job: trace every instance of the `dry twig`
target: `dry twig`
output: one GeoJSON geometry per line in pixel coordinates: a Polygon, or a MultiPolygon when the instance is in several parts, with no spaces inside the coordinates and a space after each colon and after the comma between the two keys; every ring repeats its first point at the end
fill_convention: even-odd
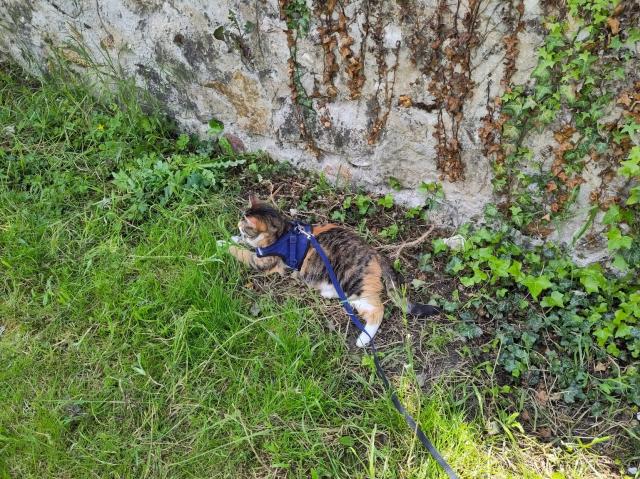
{"type": "Polygon", "coordinates": [[[379,247],[378,249],[385,250],[397,250],[391,254],[391,259],[397,259],[405,248],[413,247],[418,245],[425,241],[430,235],[434,229],[436,225],[432,225],[425,233],[418,238],[414,240],[405,242],[398,245],[384,245],[379,247]]]}

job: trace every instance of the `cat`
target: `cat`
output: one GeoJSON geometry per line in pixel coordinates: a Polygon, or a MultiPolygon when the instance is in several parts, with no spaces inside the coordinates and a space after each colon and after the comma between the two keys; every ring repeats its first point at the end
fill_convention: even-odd
{"type": "MultiPolygon", "coordinates": [[[[418,317],[425,317],[440,313],[439,309],[430,305],[410,302],[406,300],[400,279],[388,259],[358,236],[355,232],[336,224],[312,225],[311,231],[325,252],[349,301],[364,321],[366,333],[362,332],[357,339],[356,346],[366,347],[379,329],[384,313],[383,292],[406,313],[418,317]]],[[[251,195],[249,207],[238,224],[240,235],[232,237],[233,245],[229,245],[229,253],[241,262],[260,272],[284,274],[288,270],[308,285],[317,289],[324,298],[337,298],[338,294],[332,284],[321,259],[310,244],[299,271],[288,268],[280,256],[259,257],[256,252],[243,248],[243,244],[256,249],[271,246],[294,225],[280,211],[251,195]]]]}

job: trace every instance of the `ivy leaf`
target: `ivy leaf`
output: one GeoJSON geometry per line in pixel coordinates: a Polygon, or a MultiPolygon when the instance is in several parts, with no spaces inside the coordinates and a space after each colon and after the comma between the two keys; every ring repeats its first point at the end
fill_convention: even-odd
{"type": "Polygon", "coordinates": [[[601,348],[612,335],[610,327],[604,327],[606,328],[601,328],[597,329],[594,333],[594,336],[597,338],[597,342],[601,348]]]}
{"type": "Polygon", "coordinates": [[[438,191],[438,184],[434,182],[425,182],[423,181],[418,187],[418,191],[423,194],[427,195],[432,194],[438,191]]]}
{"type": "Polygon", "coordinates": [[[633,240],[630,236],[623,235],[617,227],[614,227],[609,230],[607,234],[608,242],[608,249],[611,251],[623,248],[629,249],[631,247],[633,240]]]}
{"type": "Polygon", "coordinates": [[[219,26],[214,30],[213,34],[214,38],[218,39],[216,40],[224,41],[224,28],[223,26],[219,26]]]}
{"type": "Polygon", "coordinates": [[[633,332],[633,328],[627,324],[621,324],[617,329],[615,334],[615,338],[630,338],[633,332]]]}
{"type": "Polygon", "coordinates": [[[554,291],[549,295],[545,296],[540,303],[542,307],[557,307],[564,308],[564,304],[563,302],[564,298],[564,294],[558,291],[554,291]]]}
{"type": "Polygon", "coordinates": [[[521,263],[517,261],[513,261],[512,265],[508,268],[507,272],[517,281],[518,281],[522,278],[523,274],[521,270],[522,265],[521,263]]]}
{"type": "Polygon", "coordinates": [[[475,283],[474,277],[470,277],[468,276],[466,277],[461,277],[460,279],[461,285],[462,283],[465,287],[469,287],[474,285],[475,283]]]}
{"type": "Polygon", "coordinates": [[[609,225],[619,222],[621,218],[621,214],[619,206],[613,203],[609,208],[603,218],[603,223],[609,225]]]}
{"type": "Polygon", "coordinates": [[[387,193],[384,197],[379,199],[378,202],[379,205],[384,207],[385,208],[390,208],[392,207],[394,203],[394,199],[392,195],[387,193]]]}
{"type": "Polygon", "coordinates": [[[493,256],[489,258],[488,263],[491,269],[494,276],[491,283],[495,283],[498,278],[505,278],[509,276],[508,269],[512,262],[508,259],[502,259],[493,256]]]}
{"type": "Polygon", "coordinates": [[[389,177],[387,180],[388,185],[393,189],[397,191],[401,190],[402,186],[401,181],[394,177],[389,177]]]}
{"type": "Polygon", "coordinates": [[[465,287],[469,287],[481,282],[488,278],[487,274],[479,268],[479,262],[475,262],[472,266],[474,274],[473,276],[461,277],[460,281],[465,287]]]}
{"type": "Polygon", "coordinates": [[[630,136],[632,136],[638,131],[640,131],[640,124],[635,122],[635,120],[624,125],[621,129],[622,132],[626,133],[630,136]]]}
{"type": "Polygon", "coordinates": [[[603,274],[602,274],[600,265],[595,264],[581,270],[580,271],[580,282],[585,288],[588,293],[595,293],[599,292],[599,288],[605,288],[607,284],[607,281],[603,274]]]}
{"type": "Polygon", "coordinates": [[[541,275],[537,277],[529,275],[525,276],[526,277],[519,282],[526,286],[534,298],[537,299],[539,295],[543,290],[551,288],[553,285],[545,275],[541,275]]]}
{"type": "Polygon", "coordinates": [[[224,129],[224,123],[214,118],[212,118],[209,122],[209,132],[213,135],[219,135],[224,129]]]}
{"type": "Polygon", "coordinates": [[[621,167],[618,171],[619,174],[624,176],[629,177],[640,175],[640,146],[634,146],[631,150],[629,155],[629,159],[625,161],[621,162],[621,167]]]}
{"type": "Polygon", "coordinates": [[[607,345],[606,351],[610,354],[617,358],[618,357],[620,356],[620,350],[615,343],[612,342],[607,345]]]}
{"type": "Polygon", "coordinates": [[[622,255],[618,254],[617,254],[614,259],[613,263],[612,263],[614,267],[623,272],[627,271],[629,266],[627,262],[622,255]]]}
{"type": "Polygon", "coordinates": [[[493,247],[490,246],[482,248],[479,248],[473,251],[471,255],[472,258],[477,259],[481,261],[486,261],[492,259],[490,258],[494,258],[493,253],[493,247]]]}
{"type": "Polygon", "coordinates": [[[453,256],[448,263],[445,268],[445,271],[450,274],[454,275],[456,274],[465,268],[465,266],[461,259],[457,256],[453,256]]]}
{"type": "Polygon", "coordinates": [[[634,205],[640,203],[640,186],[636,186],[630,190],[630,194],[625,204],[628,206],[634,205]]]}
{"type": "Polygon", "coordinates": [[[438,253],[446,250],[447,249],[447,245],[445,244],[444,240],[440,238],[441,239],[437,239],[432,242],[433,246],[433,250],[434,254],[438,254],[438,253]]]}

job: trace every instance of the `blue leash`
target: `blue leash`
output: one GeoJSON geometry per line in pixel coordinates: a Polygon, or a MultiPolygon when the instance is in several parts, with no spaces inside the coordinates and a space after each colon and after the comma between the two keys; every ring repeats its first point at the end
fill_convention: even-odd
{"type": "Polygon", "coordinates": [[[302,225],[296,225],[297,230],[308,238],[310,242],[323,262],[344,309],[351,320],[358,330],[366,334],[370,339],[370,343],[377,374],[383,383],[386,389],[390,392],[393,405],[404,417],[408,425],[431,455],[443,469],[450,479],[458,479],[457,475],[427,437],[413,418],[400,402],[395,392],[392,388],[386,375],[380,364],[375,345],[373,339],[366,330],[364,326],[355,313],[345,294],[323,249],[313,234],[306,231],[302,225]]]}

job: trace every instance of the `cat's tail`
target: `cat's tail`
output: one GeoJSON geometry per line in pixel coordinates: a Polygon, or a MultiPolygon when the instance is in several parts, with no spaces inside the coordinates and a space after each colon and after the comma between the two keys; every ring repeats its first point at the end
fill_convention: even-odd
{"type": "Polygon", "coordinates": [[[395,305],[405,313],[414,316],[422,318],[438,314],[442,311],[434,306],[426,304],[410,302],[407,296],[407,288],[406,284],[387,261],[383,260],[381,265],[383,282],[388,296],[395,305]]]}

